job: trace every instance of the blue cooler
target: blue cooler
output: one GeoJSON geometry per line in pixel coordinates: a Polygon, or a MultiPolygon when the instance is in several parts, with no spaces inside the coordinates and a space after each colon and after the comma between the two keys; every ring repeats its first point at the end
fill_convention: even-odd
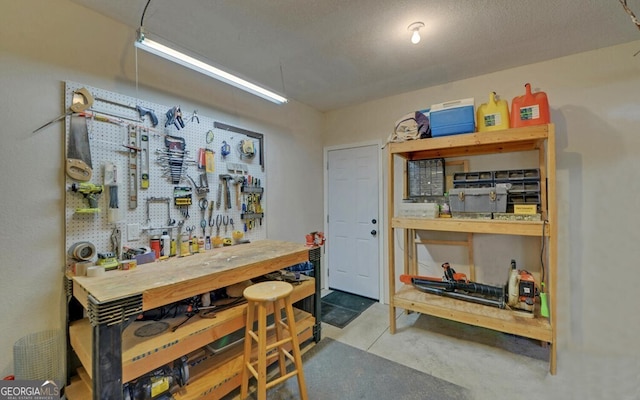
{"type": "Polygon", "coordinates": [[[475,132],[475,121],[474,98],[467,98],[433,105],[431,106],[430,117],[430,121],[432,137],[444,136],[451,135],[475,132]]]}

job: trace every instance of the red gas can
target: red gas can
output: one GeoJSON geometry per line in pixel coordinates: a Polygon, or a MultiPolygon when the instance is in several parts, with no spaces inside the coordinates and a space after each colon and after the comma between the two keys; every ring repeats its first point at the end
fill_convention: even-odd
{"type": "Polygon", "coordinates": [[[531,86],[528,82],[525,86],[526,91],[523,96],[516,96],[512,101],[510,124],[512,128],[550,123],[550,119],[549,106],[547,96],[545,92],[541,92],[531,93],[531,86]]]}

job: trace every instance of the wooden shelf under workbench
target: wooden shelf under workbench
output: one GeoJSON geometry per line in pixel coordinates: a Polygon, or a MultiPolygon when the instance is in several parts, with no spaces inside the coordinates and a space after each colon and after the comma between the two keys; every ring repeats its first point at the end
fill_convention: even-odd
{"type": "MultiPolygon", "coordinates": [[[[169,363],[183,355],[202,347],[245,326],[246,312],[246,303],[216,313],[216,318],[201,318],[197,316],[192,318],[174,332],[170,329],[158,335],[146,338],[135,336],[134,332],[141,326],[151,323],[153,321],[135,321],[125,328],[122,334],[122,382],[125,383],[137,378],[145,373],[169,363]]],[[[70,343],[91,378],[92,374],[92,327],[88,317],[84,319],[72,322],[69,327],[70,343]]],[[[315,281],[311,279],[295,286],[291,297],[293,303],[314,294],[315,281]]],[[[172,327],[184,321],[185,315],[172,318],[162,319],[172,327]]]]}
{"type": "MultiPolygon", "coordinates": [[[[221,350],[206,357],[189,370],[190,379],[186,386],[179,389],[173,396],[176,400],[199,399],[219,399],[240,385],[243,356],[243,347],[241,341],[221,350]]],[[[79,379],[74,379],[66,391],[68,400],[84,400],[92,397],[91,390],[92,383],[90,375],[85,368],[79,368],[79,379]]],[[[311,314],[294,308],[297,331],[300,343],[310,340],[313,336],[313,327],[315,323],[315,319],[311,314]]],[[[272,331],[268,338],[268,343],[276,342],[272,331]]],[[[235,307],[246,309],[246,305],[235,307]]],[[[273,357],[270,362],[274,362],[278,359],[273,357]]]]}

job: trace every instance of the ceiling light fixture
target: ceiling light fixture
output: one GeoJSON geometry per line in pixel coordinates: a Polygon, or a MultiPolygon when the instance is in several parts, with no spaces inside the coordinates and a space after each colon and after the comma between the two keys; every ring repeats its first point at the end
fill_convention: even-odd
{"type": "Polygon", "coordinates": [[[417,44],[420,42],[421,38],[419,31],[419,30],[425,26],[426,25],[422,22],[414,22],[408,26],[408,31],[413,32],[411,36],[411,41],[413,44],[417,44]]]}
{"type": "Polygon", "coordinates": [[[141,26],[138,32],[138,37],[135,43],[136,47],[163,58],[176,63],[213,78],[231,85],[277,104],[287,103],[288,101],[285,97],[222,70],[171,48],[149,39],[145,37],[144,29],[141,26]]]}

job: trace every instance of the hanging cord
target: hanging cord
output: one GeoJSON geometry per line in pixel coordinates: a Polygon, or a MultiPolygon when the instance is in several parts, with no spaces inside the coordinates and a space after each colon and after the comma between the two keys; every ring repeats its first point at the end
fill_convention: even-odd
{"type": "Polygon", "coordinates": [[[146,12],[149,5],[151,1],[152,0],[148,0],[143,10],[143,11],[140,22],[140,26],[141,28],[143,27],[143,23],[146,12]]]}
{"type": "MultiPolygon", "coordinates": [[[[635,24],[638,29],[640,29],[640,21],[633,12],[628,6],[627,4],[627,0],[619,0],[620,3],[624,9],[630,17],[633,24],[635,24]]],[[[640,50],[633,55],[634,57],[640,54],[640,50]]]]}
{"type": "MultiPolygon", "coordinates": [[[[135,79],[136,95],[136,99],[139,100],[139,80],[138,57],[138,48],[134,46],[135,69],[135,79]]],[[[140,21],[139,35],[142,32],[143,24],[147,9],[151,1],[152,0],[147,0],[147,2],[143,10],[140,21]]],[[[135,39],[138,40],[138,38],[135,39]]]]}
{"type": "Polygon", "coordinates": [[[545,284],[545,266],[544,262],[545,242],[545,229],[546,225],[549,221],[544,219],[542,227],[541,243],[541,247],[540,260],[542,269],[541,276],[541,282],[545,284]]]}

